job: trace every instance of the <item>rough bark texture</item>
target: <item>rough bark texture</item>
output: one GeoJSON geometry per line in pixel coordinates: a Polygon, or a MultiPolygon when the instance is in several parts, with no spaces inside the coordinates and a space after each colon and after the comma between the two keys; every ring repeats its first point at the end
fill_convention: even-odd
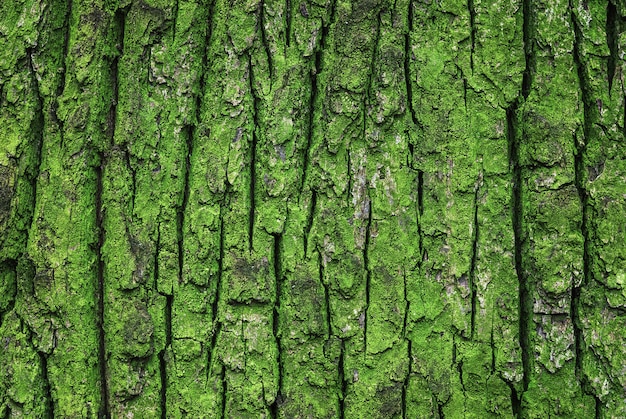
{"type": "Polygon", "coordinates": [[[626,418],[626,66],[626,3],[622,0],[393,0],[197,0],[6,0],[0,6],[0,417],[414,418],[419,417],[626,418]]]}

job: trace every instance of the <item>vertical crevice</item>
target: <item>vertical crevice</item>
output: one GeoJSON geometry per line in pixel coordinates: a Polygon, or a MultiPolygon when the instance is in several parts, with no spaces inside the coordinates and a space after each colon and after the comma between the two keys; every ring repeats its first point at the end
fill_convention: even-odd
{"type": "Polygon", "coordinates": [[[368,313],[370,304],[371,286],[371,271],[370,267],[369,260],[370,233],[372,218],[372,202],[368,197],[368,217],[366,226],[365,237],[365,242],[363,252],[363,256],[364,264],[366,272],[366,300],[364,320],[364,351],[367,355],[367,339],[368,317],[368,313]]]}
{"type": "Polygon", "coordinates": [[[227,419],[226,413],[227,411],[227,390],[226,369],[222,368],[221,374],[222,392],[222,396],[221,417],[223,419],[227,419]]]}
{"type": "MultiPolygon", "coordinates": [[[[523,197],[523,185],[522,166],[520,160],[521,129],[519,107],[530,95],[535,67],[534,45],[535,39],[535,32],[532,0],[523,0],[522,6],[523,18],[522,22],[525,63],[525,67],[522,78],[522,83],[519,96],[506,110],[508,150],[509,156],[509,166],[512,176],[512,196],[511,200],[512,212],[512,224],[514,236],[514,248],[515,270],[518,281],[519,317],[519,343],[521,351],[523,375],[522,379],[523,391],[527,390],[531,379],[533,367],[533,299],[534,285],[525,270],[524,251],[526,239],[524,230],[523,197]]],[[[518,416],[523,416],[521,400],[520,398],[518,416]]],[[[515,390],[512,383],[508,383],[511,389],[515,390]]]]}
{"type": "MultiPolygon", "coordinates": [[[[303,170],[302,178],[300,188],[300,196],[303,193],[310,169],[310,154],[313,141],[314,131],[315,108],[318,100],[319,89],[318,86],[318,75],[323,71],[323,54],[326,49],[326,45],[328,38],[329,29],[331,24],[334,19],[336,0],[331,2],[330,14],[328,22],[322,22],[321,35],[319,43],[317,44],[314,56],[314,66],[310,73],[311,89],[309,98],[308,115],[308,122],[307,141],[306,146],[303,152],[303,160],[302,164],[303,170]]],[[[305,8],[301,10],[302,15],[308,18],[308,13],[305,8]]]]}
{"type": "Polygon", "coordinates": [[[278,392],[275,400],[272,404],[270,409],[272,413],[272,418],[278,418],[278,411],[282,401],[283,375],[282,353],[280,323],[280,312],[282,276],[282,260],[281,256],[282,252],[282,234],[273,234],[274,241],[273,252],[273,259],[275,279],[275,299],[273,311],[273,319],[272,324],[273,334],[276,340],[277,346],[278,380],[278,392]]]}
{"type": "Polygon", "coordinates": [[[248,241],[250,254],[253,250],[253,238],[255,219],[255,201],[256,171],[256,166],[257,132],[259,129],[259,99],[254,88],[255,80],[251,55],[249,55],[248,69],[249,71],[250,90],[253,96],[253,115],[252,142],[250,146],[250,172],[249,195],[249,207],[248,230],[248,241]]]}
{"type": "Polygon", "coordinates": [[[318,266],[320,282],[321,282],[324,288],[325,304],[326,313],[327,333],[327,340],[333,335],[332,331],[331,322],[331,311],[330,304],[329,289],[328,285],[324,280],[323,273],[324,275],[323,268],[323,258],[321,252],[318,251],[318,266]]]}
{"type": "Polygon", "coordinates": [[[64,19],[63,35],[64,39],[63,44],[63,49],[60,66],[60,79],[56,89],[54,101],[51,107],[51,119],[59,125],[59,131],[61,138],[61,146],[63,143],[63,132],[64,134],[63,122],[58,117],[57,111],[59,106],[59,99],[63,92],[65,86],[66,72],[66,60],[68,55],[70,38],[70,21],[72,10],[72,0],[67,0],[66,13],[64,19]]]}
{"type": "Polygon", "coordinates": [[[444,411],[443,410],[444,404],[438,401],[437,402],[437,408],[438,418],[441,419],[445,419],[444,411]]]}
{"type": "Polygon", "coordinates": [[[268,69],[270,82],[270,85],[274,82],[274,71],[272,59],[273,54],[272,53],[268,43],[267,38],[265,26],[265,1],[260,1],[258,16],[258,23],[260,26],[260,30],[261,38],[263,46],[265,52],[268,65],[268,69]]]}
{"type": "Polygon", "coordinates": [[[185,215],[190,192],[189,181],[191,169],[191,158],[193,151],[194,127],[188,124],[183,131],[185,134],[185,142],[186,146],[184,151],[185,155],[185,163],[183,169],[183,182],[180,203],[177,210],[177,233],[178,255],[178,282],[183,283],[184,259],[184,253],[185,249],[184,244],[184,235],[185,215]]]}
{"type": "Polygon", "coordinates": [[[473,74],[474,70],[474,57],[475,45],[476,31],[477,33],[475,21],[476,17],[476,13],[473,0],[467,0],[467,7],[469,15],[470,23],[470,68],[473,74]]]}
{"type": "Polygon", "coordinates": [[[308,244],[310,232],[313,224],[315,211],[317,203],[317,191],[312,189],[311,200],[309,207],[309,210],[307,218],[307,223],[304,229],[304,234],[303,238],[304,242],[304,256],[306,259],[308,252],[308,244]]]}
{"type": "Polygon", "coordinates": [[[603,412],[603,406],[601,401],[599,397],[595,396],[594,395],[595,405],[595,419],[601,419],[604,417],[603,412]]]}
{"type": "Polygon", "coordinates": [[[230,186],[227,181],[226,191],[224,193],[224,198],[220,205],[219,224],[219,253],[217,277],[213,299],[211,306],[212,321],[213,325],[210,346],[207,359],[207,381],[213,370],[213,364],[215,360],[215,352],[217,344],[217,340],[220,333],[222,325],[218,318],[218,314],[224,265],[225,246],[224,239],[225,235],[224,220],[224,213],[230,205],[229,199],[230,193],[230,186]]]}
{"type": "Polygon", "coordinates": [[[53,419],[55,416],[54,406],[54,402],[51,391],[51,387],[49,378],[48,373],[48,366],[47,362],[48,355],[41,351],[37,351],[39,357],[40,363],[42,370],[42,380],[43,390],[45,401],[44,400],[45,405],[44,414],[46,419],[53,419]]]}
{"type": "Polygon", "coordinates": [[[105,164],[103,153],[99,153],[99,157],[100,165],[94,168],[96,179],[95,204],[96,214],[96,228],[97,234],[96,257],[97,261],[96,272],[97,283],[96,285],[95,300],[97,305],[96,314],[96,327],[98,331],[98,363],[100,380],[101,400],[101,405],[98,417],[110,418],[109,399],[107,371],[107,360],[105,340],[104,317],[104,293],[105,289],[104,282],[104,261],[102,253],[102,249],[105,239],[105,230],[103,224],[103,205],[102,201],[103,183],[103,168],[105,164]]]}
{"type": "Polygon", "coordinates": [[[422,170],[418,170],[417,177],[417,221],[418,245],[419,253],[418,266],[420,266],[424,259],[423,233],[422,228],[421,217],[423,216],[424,208],[423,200],[424,192],[424,173],[422,170]]]}
{"type": "Polygon", "coordinates": [[[534,53],[535,33],[535,28],[533,7],[532,0],[523,0],[522,4],[523,18],[523,43],[525,58],[525,68],[522,79],[522,88],[521,92],[524,99],[527,99],[530,93],[533,77],[535,70],[535,57],[534,53]]]}
{"type": "MultiPolygon", "coordinates": [[[[171,326],[172,306],[173,300],[171,295],[158,293],[165,296],[166,302],[164,317],[165,317],[165,343],[163,349],[158,353],[159,363],[159,369],[161,385],[160,392],[160,398],[161,418],[163,419],[167,418],[167,383],[168,379],[167,372],[167,353],[172,341],[172,330],[171,326]]],[[[160,223],[157,227],[157,237],[153,265],[154,263],[154,289],[159,293],[159,263],[158,265],[160,249],[160,223]]]]}
{"type": "Polygon", "coordinates": [[[595,117],[595,103],[592,99],[590,82],[585,64],[585,58],[582,51],[583,33],[575,13],[571,0],[569,4],[574,35],[573,58],[576,65],[583,104],[583,138],[579,138],[575,133],[573,138],[575,152],[574,156],[575,182],[581,205],[581,233],[583,237],[583,277],[580,284],[572,283],[570,314],[572,318],[575,350],[575,374],[584,392],[596,397],[583,370],[584,344],[584,336],[580,314],[580,299],[582,287],[589,285],[592,279],[592,258],[590,245],[591,241],[591,234],[589,226],[589,195],[586,187],[587,179],[585,175],[585,153],[592,134],[593,121],[595,117]]]}
{"type": "Polygon", "coordinates": [[[500,376],[500,379],[509,387],[510,391],[510,396],[512,412],[513,417],[517,418],[521,418],[522,410],[521,399],[514,385],[509,381],[500,376]]]}
{"type": "Polygon", "coordinates": [[[345,419],[345,401],[347,390],[347,380],[346,382],[344,367],[345,369],[345,343],[343,339],[341,339],[340,355],[338,362],[338,379],[340,387],[339,402],[339,419],[345,419]]]}
{"type": "Polygon", "coordinates": [[[292,10],[291,0],[285,0],[285,25],[286,29],[285,34],[285,42],[287,47],[291,46],[290,45],[291,32],[292,18],[292,10]]]}
{"type": "Polygon", "coordinates": [[[418,126],[418,121],[415,110],[413,106],[413,90],[411,81],[410,64],[410,60],[412,56],[410,37],[413,29],[413,5],[412,0],[410,0],[408,8],[408,31],[405,35],[404,44],[404,53],[405,57],[404,64],[405,88],[408,102],[407,107],[410,113],[414,126],[418,126]]]}
{"type": "Polygon", "coordinates": [[[609,95],[611,94],[612,84],[616,69],[617,63],[619,60],[619,48],[618,41],[619,43],[620,22],[618,18],[617,6],[610,1],[607,4],[606,21],[606,30],[607,44],[610,53],[608,59],[607,66],[609,95]]]}
{"type": "Polygon", "coordinates": [[[402,392],[402,419],[408,419],[407,404],[407,395],[408,387],[410,383],[410,378],[412,374],[412,340],[408,339],[407,349],[408,363],[408,371],[403,383],[402,392]]]}
{"type": "Polygon", "coordinates": [[[519,159],[519,139],[517,133],[518,124],[517,119],[517,102],[515,102],[506,110],[507,126],[507,133],[509,145],[509,151],[510,169],[512,173],[512,222],[514,237],[514,247],[515,269],[518,281],[519,315],[519,342],[522,354],[523,382],[523,388],[527,391],[532,371],[532,347],[531,343],[532,323],[532,293],[527,275],[524,269],[523,256],[524,237],[523,224],[522,168],[519,159]]]}
{"type": "Polygon", "coordinates": [[[469,274],[469,279],[471,295],[471,328],[470,337],[473,339],[475,331],[475,323],[477,307],[477,293],[476,268],[478,253],[479,227],[478,210],[479,184],[475,185],[474,208],[473,230],[472,245],[472,253],[469,274]]]}

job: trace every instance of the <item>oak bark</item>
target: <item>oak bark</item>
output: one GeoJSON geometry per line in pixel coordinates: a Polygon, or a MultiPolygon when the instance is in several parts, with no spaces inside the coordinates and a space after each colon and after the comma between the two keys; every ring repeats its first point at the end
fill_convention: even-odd
{"type": "Polygon", "coordinates": [[[617,418],[626,416],[626,74],[626,3],[622,0],[394,0],[229,0],[17,0],[0,4],[0,417],[414,418],[419,417],[617,418]]]}

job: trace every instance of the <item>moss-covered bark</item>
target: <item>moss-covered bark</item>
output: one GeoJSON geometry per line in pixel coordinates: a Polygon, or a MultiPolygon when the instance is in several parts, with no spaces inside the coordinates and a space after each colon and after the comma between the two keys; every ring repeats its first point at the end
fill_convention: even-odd
{"type": "Polygon", "coordinates": [[[626,79],[626,5],[622,0],[360,1],[19,0],[0,5],[0,417],[143,417],[402,418],[423,417],[616,418],[626,416],[626,279],[626,79]]]}

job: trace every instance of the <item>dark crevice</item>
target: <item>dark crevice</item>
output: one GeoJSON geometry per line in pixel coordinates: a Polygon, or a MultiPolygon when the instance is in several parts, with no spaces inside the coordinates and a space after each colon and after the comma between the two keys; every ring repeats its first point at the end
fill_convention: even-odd
{"type": "Polygon", "coordinates": [[[510,169],[512,173],[512,222],[514,237],[515,270],[517,275],[518,281],[519,315],[519,342],[522,354],[523,378],[523,388],[527,391],[532,371],[532,346],[530,341],[532,330],[532,294],[528,277],[523,267],[523,248],[524,244],[522,190],[522,170],[519,158],[519,141],[517,133],[517,103],[513,103],[506,111],[507,123],[507,133],[509,145],[509,153],[510,169]]]}
{"type": "Polygon", "coordinates": [[[402,335],[403,339],[406,339],[408,319],[410,306],[410,301],[409,301],[407,292],[408,290],[408,286],[406,274],[406,271],[403,271],[403,280],[404,286],[403,290],[404,294],[405,308],[404,314],[403,323],[402,335]]]}
{"type": "Polygon", "coordinates": [[[533,7],[532,0],[523,0],[522,6],[523,16],[523,39],[525,58],[525,69],[523,73],[522,84],[522,95],[524,99],[528,98],[531,89],[533,76],[535,71],[535,57],[534,53],[535,33],[535,28],[533,7]]]}
{"type": "Polygon", "coordinates": [[[52,395],[50,382],[48,374],[48,355],[41,351],[37,351],[39,357],[40,363],[42,370],[42,375],[44,399],[45,406],[44,413],[46,419],[51,419],[55,417],[54,405],[54,401],[52,395]]]}
{"type": "Polygon", "coordinates": [[[97,279],[95,300],[97,305],[96,314],[96,325],[98,332],[98,363],[100,380],[101,400],[101,406],[98,415],[101,418],[110,418],[109,399],[107,372],[107,360],[105,343],[104,316],[104,307],[105,303],[104,294],[104,260],[102,254],[102,249],[105,239],[105,230],[103,224],[103,204],[102,200],[103,184],[103,168],[105,164],[103,153],[99,153],[100,165],[94,168],[96,177],[95,205],[96,213],[96,223],[97,237],[98,241],[96,246],[97,272],[97,279]]]}
{"type": "Polygon", "coordinates": [[[468,111],[467,104],[467,98],[468,82],[464,75],[463,76],[463,89],[464,105],[466,113],[468,111]]]}
{"type": "MultiPolygon", "coordinates": [[[[532,339],[534,327],[533,322],[533,284],[524,268],[524,261],[525,235],[523,223],[523,187],[522,166],[520,160],[521,125],[519,111],[520,105],[527,99],[530,94],[535,67],[534,45],[535,39],[535,32],[532,0],[523,0],[522,8],[523,16],[523,33],[525,64],[525,69],[523,73],[520,95],[506,110],[509,165],[512,176],[512,224],[514,236],[514,247],[515,269],[518,281],[519,315],[519,342],[521,351],[523,375],[522,382],[524,391],[528,390],[533,368],[533,348],[532,339]]],[[[522,406],[520,401],[518,415],[523,416],[522,406]]]]}
{"type": "Polygon", "coordinates": [[[345,366],[345,343],[343,339],[341,339],[340,355],[338,362],[338,379],[340,387],[339,402],[339,419],[345,419],[345,400],[347,392],[347,383],[344,370],[345,366]]]}
{"type": "Polygon", "coordinates": [[[444,404],[438,401],[437,402],[437,408],[438,418],[441,419],[445,419],[444,411],[443,410],[444,404]]]}
{"type": "Polygon", "coordinates": [[[410,62],[412,55],[411,48],[410,35],[413,29],[413,5],[412,1],[409,1],[408,12],[408,31],[405,35],[404,46],[405,51],[404,52],[405,57],[404,64],[405,86],[407,97],[407,107],[410,113],[412,121],[415,126],[418,126],[418,120],[413,104],[413,90],[411,81],[410,62]]]}
{"type": "Polygon", "coordinates": [[[410,383],[410,379],[412,374],[412,342],[409,338],[407,347],[408,347],[407,353],[408,359],[408,371],[403,384],[402,391],[402,419],[408,419],[407,406],[407,395],[408,387],[410,383]]]}
{"type": "MultiPolygon", "coordinates": [[[[158,354],[159,362],[160,384],[161,384],[160,393],[161,418],[163,419],[167,417],[167,402],[166,398],[167,394],[167,362],[166,355],[172,339],[171,318],[172,301],[169,295],[165,295],[166,299],[165,316],[165,329],[166,339],[164,347],[158,354]]],[[[159,263],[158,265],[160,249],[160,225],[157,226],[157,238],[155,246],[154,263],[154,288],[158,293],[159,285],[159,263]]]]}
{"type": "Polygon", "coordinates": [[[500,377],[510,389],[510,397],[513,417],[517,418],[521,418],[522,411],[521,400],[515,387],[510,381],[506,380],[501,376],[500,377]]]}
{"type": "Polygon", "coordinates": [[[283,367],[281,353],[282,355],[281,336],[279,327],[280,315],[281,292],[282,278],[282,256],[282,234],[273,234],[274,242],[273,257],[275,280],[275,301],[273,311],[273,319],[272,324],[273,334],[276,340],[277,345],[278,383],[278,393],[275,400],[272,404],[270,408],[273,418],[278,418],[278,411],[282,400],[283,376],[283,367]]]}
{"type": "Polygon", "coordinates": [[[227,388],[226,371],[225,367],[221,370],[222,396],[221,416],[222,417],[220,418],[225,419],[227,418],[226,414],[227,408],[227,388]]]}
{"type": "Polygon", "coordinates": [[[492,316],[492,321],[490,333],[490,337],[491,357],[491,374],[495,373],[496,369],[496,350],[494,338],[493,323],[493,318],[492,316]]]}
{"type": "Polygon", "coordinates": [[[369,255],[370,237],[371,233],[370,233],[372,218],[372,202],[368,197],[368,217],[365,234],[365,242],[364,246],[363,253],[364,264],[366,272],[366,300],[364,320],[364,351],[367,355],[367,342],[368,312],[370,304],[371,286],[371,271],[369,261],[369,255]]]}
{"type": "Polygon", "coordinates": [[[251,57],[249,54],[249,73],[250,89],[253,96],[253,118],[254,124],[252,134],[252,142],[250,146],[250,165],[249,202],[248,236],[249,251],[252,253],[253,249],[253,238],[255,219],[255,201],[256,195],[255,191],[256,181],[256,166],[257,132],[260,128],[259,122],[259,104],[260,100],[257,95],[254,86],[255,80],[251,57]]]}
{"type": "Polygon", "coordinates": [[[285,24],[286,28],[285,33],[285,38],[286,46],[289,47],[290,45],[291,31],[292,19],[291,0],[285,0],[285,24]]]}
{"type": "Polygon", "coordinates": [[[274,71],[272,59],[273,55],[269,46],[267,39],[265,27],[265,2],[260,0],[259,10],[258,23],[260,27],[261,38],[264,50],[266,54],[266,60],[267,58],[269,76],[270,84],[272,84],[274,80],[274,71]]]}
{"type": "Polygon", "coordinates": [[[474,70],[474,61],[475,41],[477,29],[475,23],[476,16],[476,12],[474,6],[474,0],[467,0],[467,7],[469,15],[470,23],[470,40],[471,44],[470,55],[470,68],[473,74],[474,70]]]}
{"type": "Polygon", "coordinates": [[[133,217],[134,213],[136,194],[136,170],[131,161],[131,154],[127,144],[125,152],[124,151],[126,163],[128,169],[131,174],[132,187],[130,200],[131,206],[131,217],[133,217]]]}
{"type": "Polygon", "coordinates": [[[166,339],[164,348],[159,355],[159,363],[161,378],[161,387],[160,391],[161,401],[160,399],[161,407],[161,418],[164,419],[168,417],[167,412],[167,384],[168,380],[167,361],[167,354],[171,347],[172,341],[172,315],[173,295],[166,295],[165,317],[166,339]]]}
{"type": "Polygon", "coordinates": [[[585,154],[591,135],[595,109],[595,104],[592,100],[591,89],[585,64],[585,59],[582,52],[583,33],[570,1],[571,20],[574,32],[574,39],[573,56],[577,69],[580,89],[582,94],[583,106],[583,138],[579,138],[575,133],[573,138],[575,153],[574,158],[575,182],[581,205],[581,233],[583,237],[583,278],[580,284],[572,283],[570,314],[572,318],[575,350],[575,375],[585,393],[595,396],[590,384],[583,371],[584,341],[580,311],[580,304],[581,288],[591,283],[592,277],[591,269],[592,259],[590,246],[591,240],[591,233],[589,229],[589,195],[586,187],[585,166],[585,154]]]}
{"type": "Polygon", "coordinates": [[[185,215],[189,197],[189,181],[191,169],[191,157],[193,152],[194,134],[194,127],[189,125],[184,128],[186,146],[184,151],[185,155],[185,164],[183,170],[182,198],[177,210],[177,233],[178,255],[178,282],[182,284],[184,273],[184,237],[185,215]]]}
{"type": "Polygon", "coordinates": [[[418,245],[419,253],[418,266],[421,266],[424,258],[423,233],[422,228],[421,217],[423,216],[424,208],[423,200],[424,192],[424,173],[422,170],[418,170],[417,177],[417,221],[418,245]]]}
{"type": "Polygon", "coordinates": [[[331,322],[331,313],[329,293],[329,289],[328,284],[325,283],[323,275],[324,274],[323,269],[323,258],[321,252],[319,252],[318,257],[318,266],[320,282],[321,282],[324,288],[325,306],[326,312],[327,334],[328,332],[327,339],[329,339],[333,335],[332,331],[331,322]]]}
{"type": "Polygon", "coordinates": [[[14,283],[13,288],[12,295],[8,304],[7,305],[5,310],[0,310],[0,330],[2,330],[2,326],[4,323],[4,318],[6,314],[10,313],[14,309],[15,303],[17,296],[17,261],[14,259],[6,259],[0,262],[3,266],[0,267],[0,272],[5,271],[14,271],[14,277],[13,281],[14,283]]]}
{"type": "Polygon", "coordinates": [[[64,19],[63,36],[64,36],[63,51],[60,66],[60,79],[56,90],[54,102],[51,106],[52,110],[51,114],[53,121],[59,125],[59,132],[61,136],[61,144],[63,143],[62,138],[64,132],[63,123],[58,117],[57,112],[59,104],[59,99],[63,92],[65,86],[66,72],[66,61],[69,49],[70,33],[70,21],[72,10],[72,0],[68,0],[66,12],[64,19]]]}
{"type": "Polygon", "coordinates": [[[603,412],[603,405],[599,397],[595,396],[594,395],[595,405],[595,419],[601,419],[604,417],[603,412]]]}
{"type": "Polygon", "coordinates": [[[311,71],[310,77],[311,83],[311,90],[309,98],[308,115],[308,122],[307,141],[305,149],[303,150],[302,177],[300,188],[300,196],[304,190],[310,169],[310,159],[311,147],[314,134],[314,124],[316,104],[317,103],[319,90],[317,83],[317,78],[323,69],[323,54],[326,49],[326,45],[328,38],[329,29],[331,24],[334,19],[336,1],[333,0],[331,5],[329,21],[322,24],[322,33],[314,55],[314,67],[311,71]]]}
{"type": "Polygon", "coordinates": [[[218,319],[218,314],[223,274],[223,263],[225,255],[224,239],[225,235],[224,217],[224,213],[230,205],[229,199],[230,195],[230,186],[227,181],[226,186],[225,196],[220,206],[219,223],[220,221],[219,240],[219,253],[217,279],[216,281],[214,295],[211,308],[213,327],[211,338],[210,347],[208,351],[207,364],[207,381],[213,370],[213,363],[215,359],[215,353],[218,337],[221,331],[222,324],[218,319]]]}
{"type": "Polygon", "coordinates": [[[304,244],[304,257],[307,257],[308,249],[308,244],[310,232],[311,231],[314,219],[315,211],[317,204],[317,191],[313,189],[311,196],[311,201],[307,218],[307,223],[304,229],[304,238],[303,236],[304,244]]]}
{"type": "Polygon", "coordinates": [[[606,30],[607,44],[610,52],[607,63],[609,96],[610,95],[617,64],[619,60],[619,31],[620,21],[619,19],[616,5],[609,1],[607,5],[606,20],[606,30]]]}
{"type": "Polygon", "coordinates": [[[474,205],[473,234],[472,241],[472,253],[469,274],[469,279],[471,294],[471,331],[470,335],[473,340],[475,330],[475,323],[477,307],[477,293],[476,268],[478,253],[479,227],[478,212],[478,205],[479,187],[477,184],[475,188],[474,205]]]}

